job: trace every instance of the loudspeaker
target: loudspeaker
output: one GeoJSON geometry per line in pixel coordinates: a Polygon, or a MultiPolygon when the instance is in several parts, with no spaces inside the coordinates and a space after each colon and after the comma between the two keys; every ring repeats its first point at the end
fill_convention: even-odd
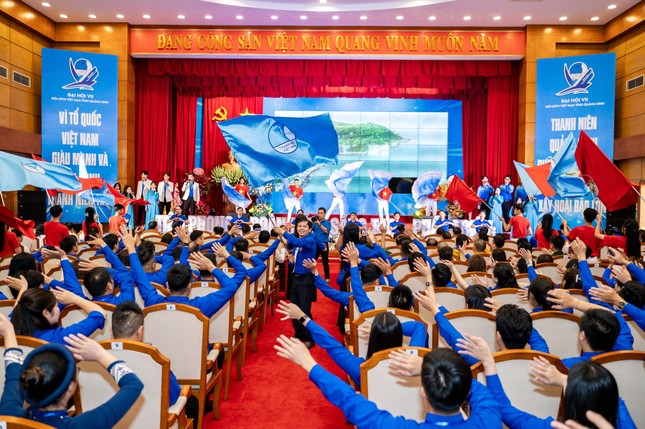
{"type": "Polygon", "coordinates": [[[46,221],[47,199],[45,191],[18,191],[18,217],[25,220],[33,220],[37,223],[42,223],[46,221]]]}

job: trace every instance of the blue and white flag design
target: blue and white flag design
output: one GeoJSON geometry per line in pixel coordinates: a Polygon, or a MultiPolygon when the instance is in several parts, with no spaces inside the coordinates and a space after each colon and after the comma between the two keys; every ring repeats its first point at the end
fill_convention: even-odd
{"type": "Polygon", "coordinates": [[[579,175],[579,169],[575,157],[575,153],[577,146],[577,141],[574,137],[573,133],[569,133],[563,146],[559,149],[554,158],[554,164],[549,175],[547,181],[560,197],[580,197],[586,195],[589,191],[583,179],[579,175]]]}
{"type": "Polygon", "coordinates": [[[382,170],[373,170],[369,169],[368,173],[370,177],[370,182],[372,194],[376,199],[382,200],[381,196],[381,192],[384,188],[388,187],[390,179],[394,176],[392,174],[386,171],[382,170]]]}
{"type": "Polygon", "coordinates": [[[236,206],[245,208],[249,206],[253,202],[241,194],[231,186],[228,183],[225,177],[222,177],[222,189],[231,202],[236,206]]]}
{"type": "Polygon", "coordinates": [[[363,164],[363,161],[354,162],[346,164],[338,170],[331,173],[330,178],[325,181],[325,183],[336,197],[344,197],[354,176],[363,164]]]}
{"type": "Polygon", "coordinates": [[[441,180],[443,173],[439,171],[430,170],[418,176],[412,186],[412,195],[417,207],[422,206],[428,195],[430,195],[434,193],[441,180]]]}
{"type": "Polygon", "coordinates": [[[63,190],[77,191],[81,189],[81,184],[74,174],[71,169],[65,166],[21,157],[0,151],[0,191],[13,191],[20,190],[29,185],[41,188],[63,190]]]}

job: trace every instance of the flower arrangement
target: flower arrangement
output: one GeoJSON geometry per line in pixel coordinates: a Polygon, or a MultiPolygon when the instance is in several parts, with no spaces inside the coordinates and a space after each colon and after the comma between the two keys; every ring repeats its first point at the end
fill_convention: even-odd
{"type": "Polygon", "coordinates": [[[464,211],[459,207],[458,203],[454,204],[449,204],[447,208],[449,214],[452,219],[463,219],[466,215],[464,211]]]}
{"type": "Polygon", "coordinates": [[[243,173],[241,169],[236,169],[226,168],[222,166],[215,166],[211,171],[210,179],[215,185],[220,185],[223,177],[226,177],[228,183],[234,185],[238,182],[240,178],[246,178],[243,173]]]}
{"type": "Polygon", "coordinates": [[[251,206],[249,210],[248,211],[252,216],[261,217],[267,217],[273,214],[273,210],[270,204],[266,203],[256,203],[255,205],[251,206]]]}
{"type": "Polygon", "coordinates": [[[201,168],[195,168],[192,172],[195,178],[195,182],[198,183],[201,197],[199,202],[196,206],[196,215],[208,215],[211,210],[207,203],[207,196],[211,189],[211,185],[210,178],[206,176],[204,170],[201,168]]]}

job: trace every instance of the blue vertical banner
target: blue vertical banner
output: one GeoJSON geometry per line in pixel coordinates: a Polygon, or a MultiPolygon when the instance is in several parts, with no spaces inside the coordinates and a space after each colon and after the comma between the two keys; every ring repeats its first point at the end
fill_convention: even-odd
{"type": "MultiPolygon", "coordinates": [[[[46,161],[67,166],[81,177],[96,178],[102,178],[111,183],[117,182],[118,161],[118,56],[101,54],[43,48],[42,55],[42,156],[46,161]]],[[[53,202],[64,207],[63,221],[82,222],[84,209],[91,201],[79,199],[77,195],[58,194],[53,202]]]]}
{"type": "Polygon", "coordinates": [[[552,161],[557,150],[564,144],[569,133],[573,131],[576,141],[582,129],[586,132],[609,158],[613,160],[616,68],[616,53],[538,59],[537,64],[535,148],[534,157],[536,166],[552,161]]]}

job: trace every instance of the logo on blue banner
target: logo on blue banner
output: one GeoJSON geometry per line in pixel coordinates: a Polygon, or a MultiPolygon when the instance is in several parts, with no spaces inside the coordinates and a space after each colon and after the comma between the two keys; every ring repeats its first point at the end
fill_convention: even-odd
{"type": "Polygon", "coordinates": [[[282,154],[286,154],[293,153],[298,147],[296,136],[287,126],[282,123],[276,121],[269,129],[268,134],[268,140],[273,149],[282,154]]]}
{"type": "Polygon", "coordinates": [[[582,93],[587,94],[588,92],[587,88],[592,85],[592,81],[594,77],[594,73],[593,68],[588,67],[584,62],[575,62],[570,66],[564,65],[564,77],[569,86],[555,95],[560,96],[571,94],[577,94],[582,93]]]}
{"type": "Polygon", "coordinates": [[[28,162],[22,164],[23,168],[28,171],[33,173],[40,174],[44,174],[47,172],[36,162],[28,162]]]}
{"type": "Polygon", "coordinates": [[[81,58],[75,61],[70,56],[69,61],[70,74],[71,74],[75,82],[67,84],[62,87],[64,89],[72,89],[89,90],[93,91],[93,86],[96,84],[99,73],[98,68],[92,65],[90,61],[84,58],[81,58]]]}

